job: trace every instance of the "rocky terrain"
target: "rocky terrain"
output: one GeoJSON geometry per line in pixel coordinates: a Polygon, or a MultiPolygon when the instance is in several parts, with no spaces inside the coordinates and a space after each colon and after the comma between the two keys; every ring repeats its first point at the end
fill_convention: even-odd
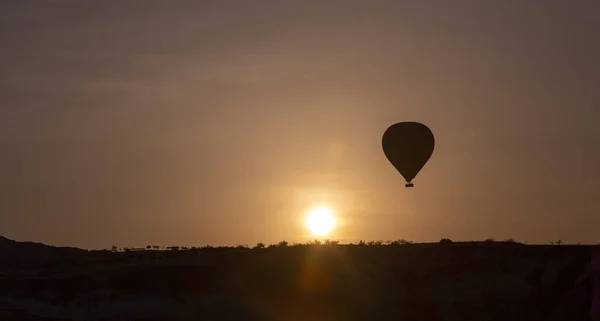
{"type": "Polygon", "coordinates": [[[473,243],[378,245],[318,245],[284,246],[261,249],[229,248],[207,248],[182,251],[151,251],[129,252],[89,251],[71,248],[58,248],[35,243],[16,242],[0,237],[0,320],[106,321],[137,320],[151,321],[170,320],[290,320],[420,320],[503,320],[553,320],[576,321],[590,320],[591,294],[594,281],[591,269],[592,246],[535,246],[512,243],[473,243]]]}

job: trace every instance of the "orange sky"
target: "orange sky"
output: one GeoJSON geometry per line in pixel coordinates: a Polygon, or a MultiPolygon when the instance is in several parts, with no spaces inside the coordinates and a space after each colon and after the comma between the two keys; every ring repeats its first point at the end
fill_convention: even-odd
{"type": "Polygon", "coordinates": [[[546,1],[544,5],[514,1],[274,1],[57,1],[33,2],[12,0],[0,2],[0,44],[0,59],[0,235],[15,239],[92,248],[116,246],[273,243],[283,239],[293,242],[308,241],[302,221],[305,209],[323,203],[331,205],[341,223],[332,238],[347,241],[402,238],[417,241],[436,241],[443,237],[461,240],[493,238],[542,243],[560,239],[566,242],[598,243],[599,216],[600,108],[600,49],[598,1],[546,1]],[[387,161],[381,150],[381,135],[390,124],[408,119],[426,123],[436,135],[436,150],[411,189],[405,189],[403,179],[387,161]]]}

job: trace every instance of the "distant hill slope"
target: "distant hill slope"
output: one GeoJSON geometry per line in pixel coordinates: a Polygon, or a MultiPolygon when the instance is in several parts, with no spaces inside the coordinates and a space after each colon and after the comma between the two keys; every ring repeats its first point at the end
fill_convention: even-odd
{"type": "Polygon", "coordinates": [[[0,236],[0,271],[19,269],[28,270],[52,267],[53,266],[57,267],[70,260],[88,251],[70,247],[56,247],[34,242],[20,242],[0,236]]]}

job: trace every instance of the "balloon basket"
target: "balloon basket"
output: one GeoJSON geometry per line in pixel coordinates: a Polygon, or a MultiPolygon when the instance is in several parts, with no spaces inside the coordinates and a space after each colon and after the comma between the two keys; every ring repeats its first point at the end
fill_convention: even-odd
{"type": "Polygon", "coordinates": [[[414,187],[414,184],[412,183],[409,183],[405,184],[406,189],[407,188],[412,187],[414,187]]]}

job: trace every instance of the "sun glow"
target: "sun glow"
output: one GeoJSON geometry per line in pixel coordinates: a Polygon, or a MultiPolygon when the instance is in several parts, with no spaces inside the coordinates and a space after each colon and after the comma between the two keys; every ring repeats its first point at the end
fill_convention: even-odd
{"type": "Polygon", "coordinates": [[[306,226],[314,235],[319,236],[324,236],[328,234],[332,231],[335,226],[335,217],[329,209],[325,208],[318,208],[311,211],[306,219],[306,226]]]}

